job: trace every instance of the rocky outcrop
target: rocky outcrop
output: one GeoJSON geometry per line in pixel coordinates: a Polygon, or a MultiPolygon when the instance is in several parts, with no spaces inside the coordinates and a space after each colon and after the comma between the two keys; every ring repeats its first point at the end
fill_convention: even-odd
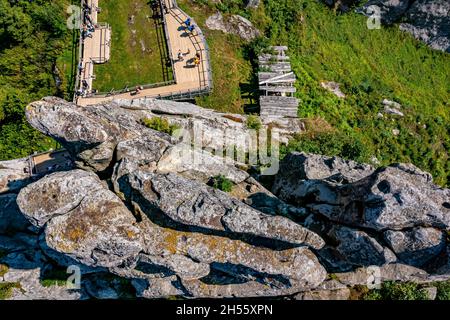
{"type": "Polygon", "coordinates": [[[195,227],[227,232],[247,234],[279,240],[295,244],[305,244],[317,249],[319,249],[325,244],[319,236],[288,219],[283,217],[267,215],[256,210],[235,199],[231,198],[224,192],[212,188],[200,183],[180,177],[174,174],[167,174],[163,175],[138,172],[131,173],[127,178],[127,185],[122,190],[129,188],[125,193],[131,194],[131,200],[142,204],[146,214],[150,214],[156,209],[160,210],[167,218],[182,224],[195,227]]]}
{"type": "Polygon", "coordinates": [[[31,176],[30,167],[28,158],[0,162],[0,194],[10,192],[16,192],[26,185],[32,181],[31,176]]]}
{"type": "MultiPolygon", "coordinates": [[[[45,228],[45,242],[51,249],[68,256],[87,266],[108,268],[111,272],[121,275],[149,281],[149,286],[157,278],[163,278],[174,275],[189,283],[209,275],[212,268],[233,277],[253,279],[255,277],[264,282],[265,286],[260,285],[256,291],[242,292],[244,296],[256,295],[260,291],[268,294],[269,289],[264,287],[275,281],[279,281],[282,288],[271,295],[300,290],[318,285],[327,275],[312,252],[305,248],[296,248],[277,251],[266,248],[259,248],[238,240],[229,239],[219,236],[194,232],[173,230],[159,226],[144,215],[147,207],[145,202],[136,202],[135,214],[139,214],[140,218],[136,219],[119,198],[105,187],[94,174],[76,170],[71,172],[53,174],[27,187],[20,193],[18,203],[23,213],[37,226],[45,228]],[[50,194],[46,201],[46,207],[40,206],[39,193],[50,194]],[[161,275],[156,275],[153,270],[161,269],[161,275]],[[73,194],[80,194],[79,198],[74,200],[73,194]],[[42,219],[42,211],[49,213],[42,219]],[[92,187],[86,188],[89,181],[92,187]],[[59,193],[52,193],[56,188],[59,193]]],[[[170,211],[170,203],[153,203],[153,210],[166,212],[170,211]]],[[[175,202],[174,194],[167,193],[153,180],[155,191],[175,202]]],[[[211,227],[203,223],[208,217],[199,213],[200,220],[194,220],[189,223],[198,227],[211,227]]],[[[276,226],[272,233],[265,236],[277,238],[276,226]]],[[[224,205],[232,205],[223,193],[224,205]]],[[[150,187],[143,181],[143,191],[150,187]]],[[[301,235],[306,232],[298,226],[301,235]]],[[[151,217],[156,221],[161,222],[157,217],[151,217]]],[[[171,293],[175,288],[167,287],[171,293]]],[[[234,294],[239,295],[239,287],[234,294]]],[[[296,230],[290,230],[294,235],[296,230]]]]}
{"type": "MultiPolygon", "coordinates": [[[[212,176],[224,171],[230,171],[230,175],[236,176],[236,172],[214,164],[211,154],[206,158],[200,149],[224,151],[226,147],[231,145],[242,151],[250,150],[248,141],[254,133],[246,127],[246,117],[239,115],[228,115],[201,108],[189,103],[178,103],[170,101],[161,101],[153,99],[117,100],[109,104],[81,107],[58,98],[49,97],[31,104],[27,111],[27,119],[35,128],[57,140],[71,153],[78,167],[100,173],[110,171],[116,160],[126,157],[138,160],[140,164],[153,165],[162,158],[161,171],[175,170],[187,173],[191,176],[212,176]],[[155,117],[160,117],[183,130],[183,136],[177,139],[166,134],[147,128],[140,123],[144,119],[150,119],[155,117]],[[183,154],[184,163],[175,162],[180,151],[180,146],[175,150],[169,148],[185,138],[190,139],[187,143],[190,147],[194,142],[199,149],[188,148],[188,153],[183,154]],[[211,164],[206,166],[207,159],[211,164]]],[[[286,138],[294,133],[288,129],[294,124],[288,123],[285,128],[281,123],[280,139],[286,138]]],[[[247,177],[246,173],[240,173],[240,177],[247,177]]]]}
{"type": "Polygon", "coordinates": [[[387,243],[401,260],[410,265],[420,267],[433,258],[443,252],[446,246],[446,238],[445,233],[436,229],[432,228],[417,227],[410,230],[403,231],[397,231],[389,230],[384,233],[384,236],[387,243]]]}
{"type": "Polygon", "coordinates": [[[77,169],[49,174],[10,193],[0,195],[0,270],[4,275],[0,282],[8,284],[11,299],[72,299],[165,298],[172,296],[192,298],[241,297],[285,297],[291,299],[348,299],[352,286],[387,280],[425,283],[450,279],[448,234],[450,219],[450,191],[435,186],[430,175],[411,165],[398,164],[376,169],[371,166],[337,158],[301,153],[289,153],[281,163],[279,172],[271,179],[264,179],[266,187],[239,162],[221,157],[212,151],[221,144],[214,136],[233,128],[245,134],[245,125],[233,117],[198,108],[190,104],[151,100],[117,101],[107,104],[82,108],[55,98],[46,98],[27,107],[27,116],[33,126],[58,140],[76,160],[77,169]],[[181,128],[191,130],[201,123],[209,130],[201,139],[209,148],[185,143],[181,136],[172,136],[145,127],[140,120],[157,116],[164,117],[181,128]],[[82,280],[79,289],[66,287],[66,267],[79,269],[82,280]],[[210,179],[219,175],[227,177],[231,192],[220,191],[212,186],[210,179]],[[62,273],[63,285],[48,276],[58,270],[62,273]]]}
{"type": "Polygon", "coordinates": [[[255,28],[250,21],[243,17],[238,15],[233,15],[225,17],[219,12],[209,17],[206,21],[206,25],[209,29],[214,30],[218,30],[227,33],[234,34],[238,36],[247,41],[251,41],[261,35],[260,31],[255,28]]]}
{"type": "Polygon", "coordinates": [[[367,9],[374,5],[379,8],[382,22],[389,25],[400,21],[400,29],[411,34],[418,40],[422,41],[434,49],[443,51],[450,52],[450,3],[446,0],[370,0],[361,8],[358,11],[365,14],[371,14],[374,12],[367,9]]]}
{"type": "Polygon", "coordinates": [[[321,258],[331,269],[344,270],[350,266],[382,265],[396,261],[417,267],[425,267],[445,253],[446,243],[445,235],[450,228],[450,190],[437,187],[433,183],[430,175],[409,164],[396,164],[375,170],[368,166],[361,166],[351,162],[301,153],[292,153],[285,158],[280,167],[281,172],[277,176],[272,190],[274,194],[291,205],[306,207],[311,214],[305,221],[305,226],[327,239],[327,246],[319,252],[321,258]]]}

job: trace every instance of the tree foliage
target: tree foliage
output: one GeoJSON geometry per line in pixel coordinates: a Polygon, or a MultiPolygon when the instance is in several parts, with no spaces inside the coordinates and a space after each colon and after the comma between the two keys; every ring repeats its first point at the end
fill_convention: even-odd
{"type": "Polygon", "coordinates": [[[51,95],[65,95],[56,86],[55,74],[62,79],[64,75],[56,73],[57,59],[72,48],[72,31],[68,30],[65,23],[65,8],[69,4],[69,0],[37,0],[33,1],[23,0],[0,0],[0,160],[26,156],[35,151],[43,151],[56,146],[53,141],[31,128],[25,118],[25,106],[32,101],[51,95]]]}

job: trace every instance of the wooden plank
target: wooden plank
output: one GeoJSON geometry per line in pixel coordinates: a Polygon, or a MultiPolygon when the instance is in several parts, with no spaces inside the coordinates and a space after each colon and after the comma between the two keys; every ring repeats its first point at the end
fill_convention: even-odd
{"type": "Polygon", "coordinates": [[[290,93],[294,93],[296,92],[296,88],[292,86],[271,86],[267,85],[265,86],[260,86],[259,89],[264,91],[271,92],[290,93]]]}
{"type": "Polygon", "coordinates": [[[262,55],[258,57],[258,59],[260,63],[266,61],[289,61],[290,59],[290,57],[289,56],[266,54],[262,54],[262,55]]]}
{"type": "Polygon", "coordinates": [[[279,105],[287,107],[294,106],[298,106],[299,102],[298,98],[293,97],[273,96],[261,96],[260,98],[260,102],[261,106],[266,105],[278,106],[279,105]]]}
{"type": "Polygon", "coordinates": [[[290,62],[285,62],[279,61],[281,62],[275,61],[264,61],[260,62],[260,65],[269,66],[273,65],[280,66],[288,67],[290,68],[291,66],[290,62]]]}
{"type": "Polygon", "coordinates": [[[272,46],[271,49],[272,49],[279,52],[287,51],[288,49],[288,47],[286,46],[272,46]]]}
{"type": "Polygon", "coordinates": [[[269,71],[277,73],[284,74],[291,72],[291,70],[290,66],[286,67],[287,66],[273,65],[269,65],[265,66],[262,66],[263,70],[265,69],[265,71],[269,71]]]}
{"type": "Polygon", "coordinates": [[[259,82],[260,85],[264,84],[267,82],[276,82],[279,80],[287,80],[296,79],[294,74],[293,72],[287,73],[267,72],[262,72],[258,73],[258,76],[262,81],[259,82]]]}

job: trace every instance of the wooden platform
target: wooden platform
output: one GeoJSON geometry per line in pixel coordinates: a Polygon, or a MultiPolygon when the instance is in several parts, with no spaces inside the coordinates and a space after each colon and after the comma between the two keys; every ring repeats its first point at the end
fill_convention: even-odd
{"type": "Polygon", "coordinates": [[[91,9],[90,18],[95,27],[95,31],[91,33],[92,37],[86,37],[83,41],[83,46],[82,55],[80,63],[81,70],[80,71],[80,88],[83,88],[83,84],[87,84],[86,92],[91,92],[93,85],[93,80],[95,79],[94,70],[94,64],[106,63],[110,59],[111,29],[107,24],[99,24],[97,20],[98,18],[98,0],[88,0],[87,2],[91,9]]]}
{"type": "Polygon", "coordinates": [[[35,175],[44,175],[55,171],[66,170],[73,168],[73,162],[69,154],[66,150],[60,150],[58,151],[53,151],[36,155],[31,156],[32,173],[35,175]]]}
{"type": "Polygon", "coordinates": [[[297,91],[295,87],[296,77],[291,68],[290,60],[286,53],[288,49],[286,46],[276,46],[271,48],[272,54],[266,53],[261,55],[258,60],[261,71],[258,73],[259,87],[261,92],[260,101],[260,116],[266,123],[269,119],[278,118],[296,118],[299,104],[299,100],[292,95],[297,91]]]}
{"type": "Polygon", "coordinates": [[[210,70],[210,63],[204,37],[194,20],[190,18],[196,26],[196,30],[192,34],[187,31],[183,23],[189,16],[182,11],[176,6],[176,2],[172,0],[162,0],[169,11],[164,13],[164,18],[166,22],[166,30],[168,41],[169,50],[172,57],[175,79],[175,84],[171,85],[141,90],[138,94],[131,92],[102,96],[94,95],[86,97],[78,97],[77,104],[84,106],[110,101],[114,99],[156,98],[160,98],[183,95],[187,95],[209,89],[212,82],[210,70]],[[197,52],[201,55],[200,64],[196,65],[192,62],[197,52]],[[185,55],[183,61],[178,61],[178,53],[180,49],[185,55]]]}

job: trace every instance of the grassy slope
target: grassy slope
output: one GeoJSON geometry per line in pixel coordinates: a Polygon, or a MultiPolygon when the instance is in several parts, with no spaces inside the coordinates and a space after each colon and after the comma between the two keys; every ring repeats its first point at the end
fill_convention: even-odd
{"type": "MultiPolygon", "coordinates": [[[[433,51],[399,30],[396,26],[379,30],[368,30],[365,17],[352,13],[340,15],[313,0],[264,0],[262,6],[256,11],[244,10],[232,0],[224,1],[218,6],[208,1],[179,0],[185,10],[201,22],[217,8],[226,13],[238,13],[247,17],[264,32],[272,44],[289,44],[293,69],[298,76],[297,95],[301,100],[299,116],[309,118],[322,117],[341,133],[362,141],[370,151],[370,155],[374,155],[384,164],[395,162],[411,162],[432,173],[437,183],[445,185],[450,183],[450,163],[449,159],[450,141],[450,55],[433,51]],[[381,101],[385,98],[395,100],[403,105],[404,118],[385,116],[382,120],[376,116],[382,109],[381,101]],[[320,87],[320,81],[335,81],[342,84],[342,90],[348,95],[345,100],[338,98],[320,87]],[[392,134],[392,129],[400,129],[400,134],[396,136],[392,134]]],[[[251,83],[250,67],[243,57],[243,46],[236,42],[230,43],[224,40],[230,37],[204,29],[212,49],[213,71],[215,75],[215,91],[211,97],[199,100],[200,105],[233,112],[243,111],[243,101],[239,98],[240,84],[244,82],[251,83]],[[227,64],[216,63],[226,59],[233,62],[234,69],[227,64]],[[227,81],[222,81],[225,73],[227,81]]]]}
{"type": "Polygon", "coordinates": [[[214,90],[208,97],[198,98],[197,103],[201,106],[212,108],[217,110],[238,113],[242,113],[244,105],[252,103],[246,91],[252,81],[253,73],[251,63],[244,58],[244,52],[243,48],[245,44],[239,37],[232,35],[227,35],[219,31],[209,30],[205,27],[205,22],[208,17],[216,12],[213,6],[197,5],[188,0],[178,0],[177,2],[182,9],[195,18],[206,37],[210,49],[214,86],[214,90]]]}
{"type": "Polygon", "coordinates": [[[171,79],[172,74],[169,72],[170,79],[164,78],[163,73],[163,68],[156,30],[154,20],[148,18],[151,14],[151,9],[147,0],[134,0],[130,1],[122,0],[116,0],[101,3],[102,11],[99,15],[99,21],[103,21],[109,23],[112,28],[111,58],[109,62],[105,64],[95,66],[96,79],[93,86],[100,91],[107,92],[113,89],[121,89],[128,85],[131,86],[163,82],[171,79]],[[133,14],[135,17],[135,24],[129,25],[128,20],[133,14]],[[152,51],[142,52],[141,41],[145,44],[145,48],[152,51]],[[131,30],[135,30],[137,35],[133,36],[131,30]]]}

